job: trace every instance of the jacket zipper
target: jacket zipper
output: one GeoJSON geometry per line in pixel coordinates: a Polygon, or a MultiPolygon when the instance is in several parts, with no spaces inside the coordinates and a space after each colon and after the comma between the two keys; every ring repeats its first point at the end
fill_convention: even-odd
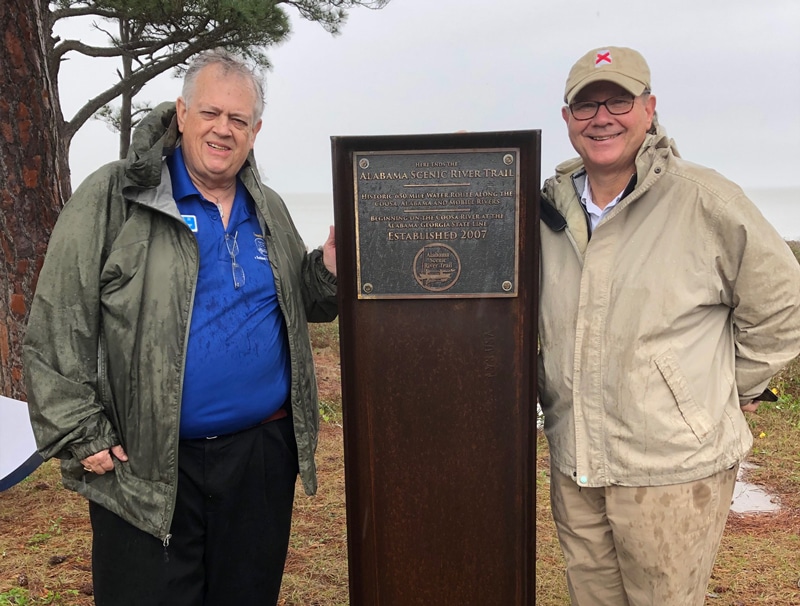
{"type": "MultiPolygon", "coordinates": [[[[188,348],[188,342],[199,270],[199,260],[195,265],[195,274],[190,295],[189,309],[184,336],[182,365],[179,378],[180,386],[177,401],[178,409],[176,419],[177,426],[175,434],[175,441],[173,445],[175,454],[175,487],[173,491],[171,504],[168,513],[169,524],[162,542],[164,549],[164,561],[169,562],[168,548],[172,535],[169,531],[174,514],[177,498],[178,457],[180,437],[180,418],[182,398],[183,381],[185,372],[186,353],[188,348]]],[[[192,245],[195,249],[195,258],[199,259],[199,248],[196,240],[187,224],[173,215],[155,207],[147,206],[151,209],[179,222],[183,229],[187,230],[191,237],[192,245]]]]}

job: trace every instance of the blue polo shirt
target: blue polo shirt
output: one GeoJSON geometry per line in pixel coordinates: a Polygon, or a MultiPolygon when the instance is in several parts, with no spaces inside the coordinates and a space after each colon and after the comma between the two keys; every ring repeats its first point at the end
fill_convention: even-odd
{"type": "Polygon", "coordinates": [[[180,425],[181,439],[201,438],[232,433],[254,426],[271,415],[286,402],[289,395],[291,376],[286,329],[278,301],[265,237],[261,230],[250,195],[239,179],[227,229],[223,227],[217,206],[203,197],[190,179],[180,147],[167,160],[175,200],[186,223],[196,236],[199,248],[200,264],[191,320],[185,366],[180,425]]]}

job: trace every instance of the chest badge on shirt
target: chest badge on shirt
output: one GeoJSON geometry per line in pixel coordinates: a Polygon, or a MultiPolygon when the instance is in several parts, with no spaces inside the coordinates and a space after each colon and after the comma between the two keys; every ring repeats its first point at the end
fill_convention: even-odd
{"type": "Polygon", "coordinates": [[[254,234],[254,240],[256,249],[258,254],[255,257],[255,259],[263,261],[268,261],[267,247],[264,238],[259,234],[254,234]]]}
{"type": "Polygon", "coordinates": [[[198,232],[197,216],[193,215],[180,215],[192,232],[198,232]]]}

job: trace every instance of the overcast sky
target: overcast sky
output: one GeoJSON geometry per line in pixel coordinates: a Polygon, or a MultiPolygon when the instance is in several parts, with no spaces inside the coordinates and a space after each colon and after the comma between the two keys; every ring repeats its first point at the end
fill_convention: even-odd
{"type": "MultiPolygon", "coordinates": [[[[373,135],[535,129],[542,130],[542,177],[550,176],[556,163],[574,155],[560,113],[565,78],[572,64],[589,49],[608,45],[630,46],[642,52],[650,65],[659,118],[685,158],[712,167],[746,188],[800,186],[800,2],[796,0],[673,0],[652,3],[627,0],[394,0],[382,10],[353,9],[341,36],[332,37],[319,26],[294,16],[291,40],[269,52],[274,67],[267,75],[267,104],[263,126],[256,143],[256,155],[263,178],[279,192],[325,192],[331,189],[330,135],[373,135]]],[[[64,65],[60,85],[65,115],[69,118],[85,99],[113,81],[116,64],[108,60],[77,58],[64,65]]],[[[76,135],[70,152],[74,184],[117,154],[117,137],[101,123],[93,120],[76,135]]],[[[179,95],[180,81],[164,75],[145,88],[138,98],[155,103],[179,95]]],[[[86,24],[71,23],[58,33],[95,39],[86,24]]]]}

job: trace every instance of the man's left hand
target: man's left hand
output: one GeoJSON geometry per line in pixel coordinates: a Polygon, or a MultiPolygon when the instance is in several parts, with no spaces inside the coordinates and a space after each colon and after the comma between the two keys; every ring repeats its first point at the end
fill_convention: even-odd
{"type": "Polygon", "coordinates": [[[80,461],[85,471],[99,475],[103,475],[114,470],[115,466],[114,460],[116,459],[123,462],[128,461],[128,457],[125,451],[121,445],[115,445],[108,449],[104,450],[94,454],[80,461]]]}
{"type": "Polygon", "coordinates": [[[322,245],[323,259],[324,264],[330,273],[336,276],[336,256],[335,233],[335,228],[331,224],[328,238],[324,244],[322,245]]]}

